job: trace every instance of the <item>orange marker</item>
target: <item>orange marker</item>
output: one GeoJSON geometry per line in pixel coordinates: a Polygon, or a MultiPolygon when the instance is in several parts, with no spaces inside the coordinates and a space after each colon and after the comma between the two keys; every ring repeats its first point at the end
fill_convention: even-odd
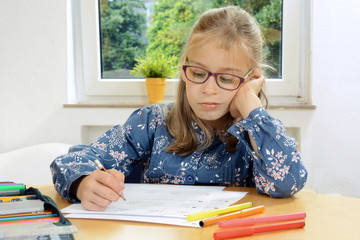
{"type": "Polygon", "coordinates": [[[265,207],[261,205],[261,206],[254,207],[246,209],[231,213],[218,216],[210,218],[204,220],[199,222],[199,224],[201,227],[208,226],[215,223],[220,221],[233,219],[238,218],[240,218],[256,214],[261,213],[265,211],[265,207]]]}
{"type": "MultiPolygon", "coordinates": [[[[108,172],[97,158],[95,161],[94,159],[94,162],[96,166],[98,169],[108,173],[108,172]]],[[[124,200],[125,202],[126,200],[126,199],[124,195],[122,194],[124,193],[118,195],[124,200]]]]}

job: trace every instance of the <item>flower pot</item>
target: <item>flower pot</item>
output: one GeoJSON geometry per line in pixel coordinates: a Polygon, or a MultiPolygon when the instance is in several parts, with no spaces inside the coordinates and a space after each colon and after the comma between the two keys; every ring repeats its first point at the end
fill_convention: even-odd
{"type": "Polygon", "coordinates": [[[165,87],[166,83],[166,79],[164,78],[146,78],[146,83],[148,95],[149,103],[151,104],[155,104],[162,103],[163,101],[165,87]]]}

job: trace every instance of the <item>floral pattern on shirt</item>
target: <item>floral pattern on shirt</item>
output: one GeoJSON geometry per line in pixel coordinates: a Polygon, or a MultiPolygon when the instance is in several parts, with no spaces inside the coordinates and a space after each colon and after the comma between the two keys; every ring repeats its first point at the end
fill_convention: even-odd
{"type": "MultiPolygon", "coordinates": [[[[56,158],[51,165],[55,188],[64,198],[74,202],[79,200],[68,194],[72,182],[84,175],[89,174],[97,168],[93,161],[98,158],[106,168],[113,168],[123,172],[127,177],[135,166],[140,164],[144,168],[143,179],[144,183],[200,184],[208,184],[242,186],[256,186],[258,193],[267,194],[273,197],[288,197],[303,188],[307,178],[307,172],[302,163],[299,152],[295,148],[295,140],[285,135],[286,131],[280,120],[271,117],[263,107],[253,110],[248,117],[230,127],[227,133],[233,135],[239,140],[235,152],[227,152],[226,144],[216,137],[211,146],[204,150],[199,150],[187,156],[182,156],[164,151],[173,139],[167,129],[166,120],[173,104],[157,104],[137,109],[123,125],[115,126],[105,133],[95,142],[89,145],[78,145],[69,149],[69,153],[56,158]],[[259,157],[250,144],[249,133],[256,143],[259,157]]],[[[193,127],[199,142],[204,139],[204,134],[201,128],[194,122],[193,127]]]]}

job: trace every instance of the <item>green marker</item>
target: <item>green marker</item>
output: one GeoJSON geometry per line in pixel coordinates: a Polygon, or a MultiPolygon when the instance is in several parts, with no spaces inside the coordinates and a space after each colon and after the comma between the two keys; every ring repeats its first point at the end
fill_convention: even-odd
{"type": "Polygon", "coordinates": [[[19,190],[24,189],[27,187],[23,184],[11,184],[7,185],[0,185],[0,191],[4,191],[19,190]]]}

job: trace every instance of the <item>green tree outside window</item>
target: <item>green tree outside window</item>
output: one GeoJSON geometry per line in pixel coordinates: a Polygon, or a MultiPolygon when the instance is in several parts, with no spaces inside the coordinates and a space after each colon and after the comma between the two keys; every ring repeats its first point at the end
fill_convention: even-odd
{"type": "Polygon", "coordinates": [[[135,78],[129,73],[135,64],[135,58],[153,55],[180,56],[182,50],[188,34],[191,28],[195,22],[204,11],[211,8],[232,5],[237,5],[243,8],[256,17],[261,27],[265,38],[264,57],[269,65],[273,66],[275,71],[269,73],[269,77],[276,78],[281,78],[281,41],[282,19],[282,0],[200,0],[196,1],[186,0],[160,0],[156,1],[150,0],[99,0],[100,4],[101,25],[102,69],[103,78],[135,78]]]}

